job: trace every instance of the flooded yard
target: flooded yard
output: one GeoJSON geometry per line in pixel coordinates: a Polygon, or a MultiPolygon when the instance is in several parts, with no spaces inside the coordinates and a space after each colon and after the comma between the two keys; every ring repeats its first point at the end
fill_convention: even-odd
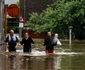
{"type": "Polygon", "coordinates": [[[14,53],[7,53],[9,52],[5,53],[0,53],[0,70],[85,70],[85,45],[83,44],[77,44],[75,45],[70,45],[72,46],[67,45],[63,45],[59,47],[55,47],[55,49],[54,54],[45,54],[45,51],[38,48],[33,48],[32,53],[23,53],[22,50],[18,50],[18,52],[14,53]]]}

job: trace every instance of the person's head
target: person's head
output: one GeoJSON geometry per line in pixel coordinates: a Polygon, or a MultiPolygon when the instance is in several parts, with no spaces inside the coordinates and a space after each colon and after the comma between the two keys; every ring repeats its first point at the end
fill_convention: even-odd
{"type": "Polygon", "coordinates": [[[10,35],[13,36],[14,34],[14,30],[10,30],[10,35]]]}
{"type": "Polygon", "coordinates": [[[28,38],[29,36],[28,32],[25,33],[25,38],[28,38]]]}
{"type": "Polygon", "coordinates": [[[58,38],[58,34],[56,32],[55,37],[58,38]]]}
{"type": "Polygon", "coordinates": [[[51,32],[48,32],[47,35],[50,36],[51,36],[51,32]]]}

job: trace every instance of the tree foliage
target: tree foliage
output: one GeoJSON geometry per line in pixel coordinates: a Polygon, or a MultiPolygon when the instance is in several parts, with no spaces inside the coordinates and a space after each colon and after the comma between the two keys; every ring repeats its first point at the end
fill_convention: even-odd
{"type": "Polygon", "coordinates": [[[16,4],[18,6],[20,6],[20,1],[17,1],[16,4]]]}
{"type": "Polygon", "coordinates": [[[33,30],[37,32],[41,32],[52,31],[52,33],[55,28],[62,29],[68,28],[68,26],[72,25],[74,27],[79,28],[80,24],[81,26],[81,27],[85,25],[85,0],[58,0],[53,4],[49,5],[47,9],[42,12],[41,14],[35,13],[30,14],[31,17],[29,19],[25,24],[26,27],[28,27],[33,30]]]}

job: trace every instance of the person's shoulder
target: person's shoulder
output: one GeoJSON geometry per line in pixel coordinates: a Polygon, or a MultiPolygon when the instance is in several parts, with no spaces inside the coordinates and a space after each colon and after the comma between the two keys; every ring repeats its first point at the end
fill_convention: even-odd
{"type": "Polygon", "coordinates": [[[30,37],[28,37],[28,39],[33,39],[30,37]]]}
{"type": "Polygon", "coordinates": [[[10,35],[9,35],[5,37],[7,38],[5,39],[8,39],[10,35]]]}
{"type": "Polygon", "coordinates": [[[23,38],[22,36],[22,40],[25,40],[24,36],[23,38]]]}
{"type": "Polygon", "coordinates": [[[6,37],[6,38],[10,37],[10,35],[9,33],[6,37]]]}
{"type": "Polygon", "coordinates": [[[7,35],[5,39],[5,42],[8,42],[9,40],[9,35],[7,35]]]}
{"type": "Polygon", "coordinates": [[[46,40],[48,37],[45,37],[46,40]]]}
{"type": "Polygon", "coordinates": [[[8,38],[9,38],[9,36],[9,35],[5,37],[8,38]]]}
{"type": "Polygon", "coordinates": [[[48,40],[49,38],[50,37],[46,37],[45,40],[48,40]]]}
{"type": "Polygon", "coordinates": [[[22,39],[25,40],[24,36],[22,39]]]}
{"type": "Polygon", "coordinates": [[[18,38],[20,37],[18,35],[14,35],[18,38]]]}

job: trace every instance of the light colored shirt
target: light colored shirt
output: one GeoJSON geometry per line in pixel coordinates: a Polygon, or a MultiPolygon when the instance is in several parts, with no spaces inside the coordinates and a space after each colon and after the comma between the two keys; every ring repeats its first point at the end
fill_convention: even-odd
{"type": "Polygon", "coordinates": [[[56,42],[57,40],[57,45],[62,45],[59,39],[58,38],[54,38],[53,41],[56,42]]]}

